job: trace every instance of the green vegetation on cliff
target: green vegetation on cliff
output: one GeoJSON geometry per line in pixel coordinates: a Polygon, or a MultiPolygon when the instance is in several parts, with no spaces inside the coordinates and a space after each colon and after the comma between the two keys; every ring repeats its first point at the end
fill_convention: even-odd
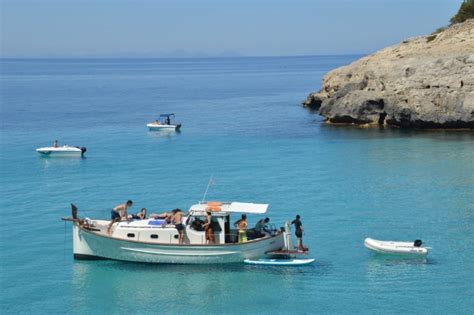
{"type": "Polygon", "coordinates": [[[457,13],[451,18],[450,22],[452,26],[452,24],[461,23],[467,20],[467,19],[474,18],[474,0],[464,0],[459,9],[457,13]]]}

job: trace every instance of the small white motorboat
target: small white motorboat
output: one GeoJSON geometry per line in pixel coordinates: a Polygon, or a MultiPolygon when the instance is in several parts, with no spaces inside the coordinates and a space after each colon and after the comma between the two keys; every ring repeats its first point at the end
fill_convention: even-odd
{"type": "Polygon", "coordinates": [[[147,124],[147,128],[148,127],[150,131],[179,131],[181,127],[181,123],[172,123],[170,118],[175,116],[174,112],[170,114],[161,114],[158,119],[152,122],[147,124]]]}
{"type": "Polygon", "coordinates": [[[417,240],[413,242],[405,242],[387,241],[383,241],[377,240],[370,238],[365,238],[364,243],[365,247],[378,253],[384,254],[401,255],[407,255],[426,256],[428,253],[429,247],[422,247],[422,240],[417,240]]]}
{"type": "Polygon", "coordinates": [[[285,266],[296,266],[307,265],[312,263],[316,260],[312,258],[307,258],[309,259],[260,259],[256,260],[246,259],[245,258],[244,263],[249,264],[260,265],[264,265],[285,266]]]}
{"type": "Polygon", "coordinates": [[[86,147],[81,147],[65,145],[64,146],[60,146],[44,147],[36,149],[37,152],[43,156],[53,157],[82,157],[85,153],[87,151],[86,147]]]}

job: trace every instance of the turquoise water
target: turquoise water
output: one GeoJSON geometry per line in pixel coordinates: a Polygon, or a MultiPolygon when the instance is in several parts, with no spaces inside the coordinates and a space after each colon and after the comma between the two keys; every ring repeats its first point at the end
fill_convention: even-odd
{"type": "Polygon", "coordinates": [[[474,134],[466,132],[423,132],[326,126],[318,115],[299,106],[307,93],[318,88],[324,72],[355,60],[358,56],[329,56],[325,57],[146,60],[3,60],[1,83],[1,212],[3,219],[1,230],[1,309],[8,313],[261,313],[442,313],[471,314],[474,307],[474,134]],[[110,207],[129,199],[135,200],[134,210],[144,207],[156,211],[180,207],[185,209],[202,198],[210,175],[214,175],[216,184],[210,188],[208,199],[270,203],[268,215],[278,225],[300,213],[305,229],[304,241],[317,261],[314,265],[302,267],[267,267],[244,265],[193,266],[153,265],[107,261],[84,262],[72,260],[71,227],[59,219],[70,214],[69,203],[77,203],[81,215],[97,218],[108,218],[110,207]],[[363,239],[368,236],[379,239],[412,240],[419,238],[434,248],[426,260],[387,259],[375,256],[363,247],[363,239]],[[54,141],[88,147],[85,159],[40,158],[34,149],[54,141]],[[167,112],[175,112],[183,125],[181,134],[149,133],[144,124],[167,112]]]}

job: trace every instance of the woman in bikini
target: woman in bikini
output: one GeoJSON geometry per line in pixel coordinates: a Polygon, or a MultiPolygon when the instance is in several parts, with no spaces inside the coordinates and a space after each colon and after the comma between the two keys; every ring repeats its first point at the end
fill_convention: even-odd
{"type": "Polygon", "coordinates": [[[240,243],[247,242],[247,237],[246,230],[248,225],[247,221],[247,217],[246,214],[242,214],[242,215],[241,219],[240,219],[234,223],[234,227],[235,225],[238,229],[238,242],[240,243]]]}

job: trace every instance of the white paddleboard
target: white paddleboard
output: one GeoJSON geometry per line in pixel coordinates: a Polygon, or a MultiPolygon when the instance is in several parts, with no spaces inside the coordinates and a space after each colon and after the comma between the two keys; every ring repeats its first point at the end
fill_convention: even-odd
{"type": "Polygon", "coordinates": [[[261,265],[271,265],[290,266],[294,266],[305,265],[313,263],[316,259],[260,259],[256,260],[246,259],[245,258],[244,263],[248,264],[261,265]]]}

